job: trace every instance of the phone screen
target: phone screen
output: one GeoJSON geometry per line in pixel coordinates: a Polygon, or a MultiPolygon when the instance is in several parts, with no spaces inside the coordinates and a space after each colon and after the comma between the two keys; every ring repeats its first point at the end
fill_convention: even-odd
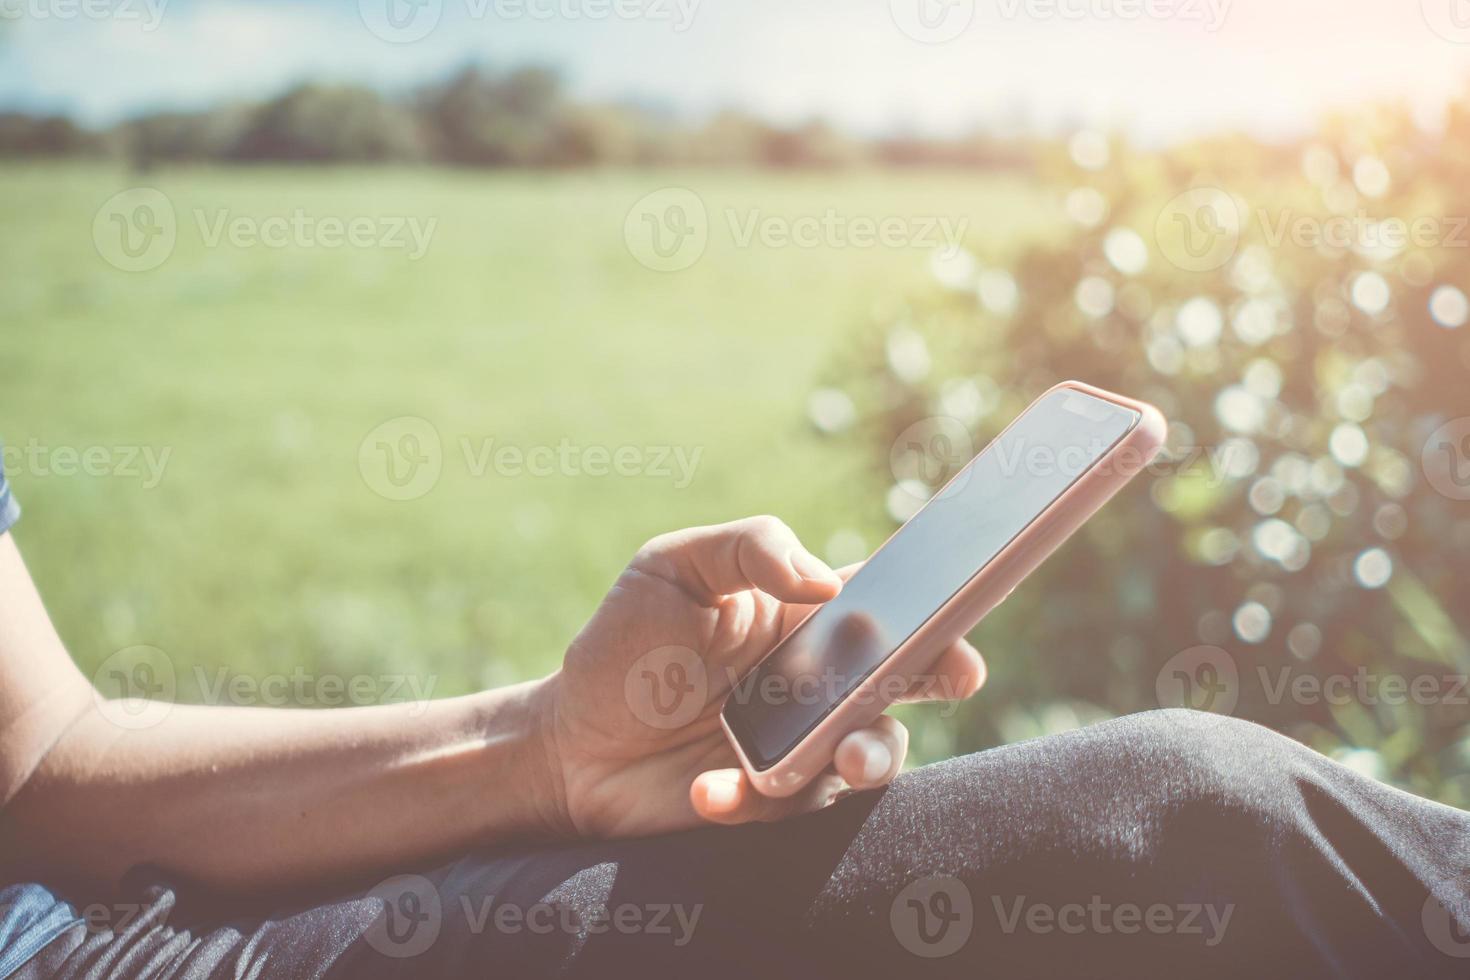
{"type": "Polygon", "coordinates": [[[755,767],[762,770],[775,764],[1050,505],[1139,422],[1137,411],[1075,390],[1059,389],[1042,397],[956,475],[955,479],[901,528],[846,584],[841,592],[795,630],[733,690],[724,708],[725,718],[755,767]]]}

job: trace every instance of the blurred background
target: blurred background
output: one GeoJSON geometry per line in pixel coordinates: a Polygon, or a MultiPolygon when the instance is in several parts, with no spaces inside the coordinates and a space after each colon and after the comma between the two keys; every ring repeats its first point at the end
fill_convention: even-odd
{"type": "Polygon", "coordinates": [[[364,681],[346,702],[459,693],[547,672],[639,543],[662,530],[770,511],[836,565],[864,557],[1029,400],[1070,376],[1155,401],[1172,422],[1170,450],[974,633],[993,669],[990,687],[963,709],[906,708],[920,762],[1171,703],[1227,712],[1277,728],[1373,776],[1457,806],[1470,803],[1470,113],[1470,9],[1460,0],[1392,3],[1246,0],[872,0],[850,3],[704,0],[0,0],[0,439],[25,518],[16,531],[66,641],[97,682],[194,700],[313,705],[345,702],[324,677],[364,681]]]}

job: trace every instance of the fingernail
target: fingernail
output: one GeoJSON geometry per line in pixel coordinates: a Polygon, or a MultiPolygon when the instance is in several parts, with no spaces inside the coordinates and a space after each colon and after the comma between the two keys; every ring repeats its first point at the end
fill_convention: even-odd
{"type": "Polygon", "coordinates": [[[724,810],[730,809],[734,806],[737,795],[737,787],[734,781],[722,778],[715,778],[707,782],[706,793],[707,802],[713,809],[724,810]]]}
{"type": "Polygon", "coordinates": [[[832,569],[817,557],[802,549],[796,549],[789,556],[788,560],[791,566],[801,578],[826,584],[840,584],[840,579],[832,569]]]}
{"type": "Polygon", "coordinates": [[[869,784],[877,782],[886,776],[892,765],[893,757],[887,746],[880,740],[871,736],[865,738],[863,774],[864,782],[869,784]]]}

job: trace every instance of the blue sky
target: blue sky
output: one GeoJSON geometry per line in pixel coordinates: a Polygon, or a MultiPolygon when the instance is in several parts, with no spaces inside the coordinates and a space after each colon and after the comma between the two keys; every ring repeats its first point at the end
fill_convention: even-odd
{"type": "Polygon", "coordinates": [[[903,127],[945,133],[979,122],[1021,118],[1044,128],[1079,123],[1121,127],[1151,142],[1232,126],[1270,137],[1302,131],[1326,108],[1370,98],[1404,98],[1429,116],[1470,80],[1470,42],[1470,0],[631,0],[0,0],[0,105],[67,112],[96,125],[149,109],[267,96],[301,79],[352,80],[389,89],[436,77],[471,59],[505,65],[535,62],[557,66],[581,97],[643,100],[694,116],[734,104],[786,122],[819,115],[868,133],[903,127]],[[399,19],[384,19],[390,3],[399,19]]]}

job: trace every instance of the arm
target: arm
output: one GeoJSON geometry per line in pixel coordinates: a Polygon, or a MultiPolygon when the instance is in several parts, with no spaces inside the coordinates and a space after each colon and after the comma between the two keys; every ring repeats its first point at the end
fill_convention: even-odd
{"type": "MultiPolygon", "coordinates": [[[[731,678],[743,674],[818,603],[833,597],[842,583],[776,519],[755,519],[661,535],[642,548],[568,651],[562,669],[539,682],[427,704],[315,711],[173,706],[151,728],[121,726],[67,658],[9,535],[0,534],[0,701],[17,721],[0,727],[0,771],[6,778],[0,872],[116,882],[131,867],[149,863],[225,891],[248,891],[341,875],[400,869],[477,845],[533,837],[628,837],[675,831],[705,823],[776,819],[824,806],[843,785],[866,789],[888,783],[903,764],[908,734],[891,716],[849,735],[836,749],[831,776],[816,780],[801,794],[779,800],[760,797],[739,769],[716,719],[731,678]],[[651,719],[634,693],[647,653],[673,644],[705,662],[710,679],[690,720],[673,729],[651,719]]],[[[984,666],[976,650],[959,641],[911,691],[914,698],[969,697],[984,680],[984,666]]]]}
{"type": "Polygon", "coordinates": [[[130,866],[151,862],[233,892],[403,864],[475,845],[545,832],[546,766],[533,720],[540,686],[532,684],[428,703],[322,711],[175,706],[157,726],[132,730],[115,725],[67,655],[40,601],[11,535],[0,534],[0,745],[0,782],[5,832],[0,838],[0,867],[17,876],[40,871],[114,883],[130,866]]]}

